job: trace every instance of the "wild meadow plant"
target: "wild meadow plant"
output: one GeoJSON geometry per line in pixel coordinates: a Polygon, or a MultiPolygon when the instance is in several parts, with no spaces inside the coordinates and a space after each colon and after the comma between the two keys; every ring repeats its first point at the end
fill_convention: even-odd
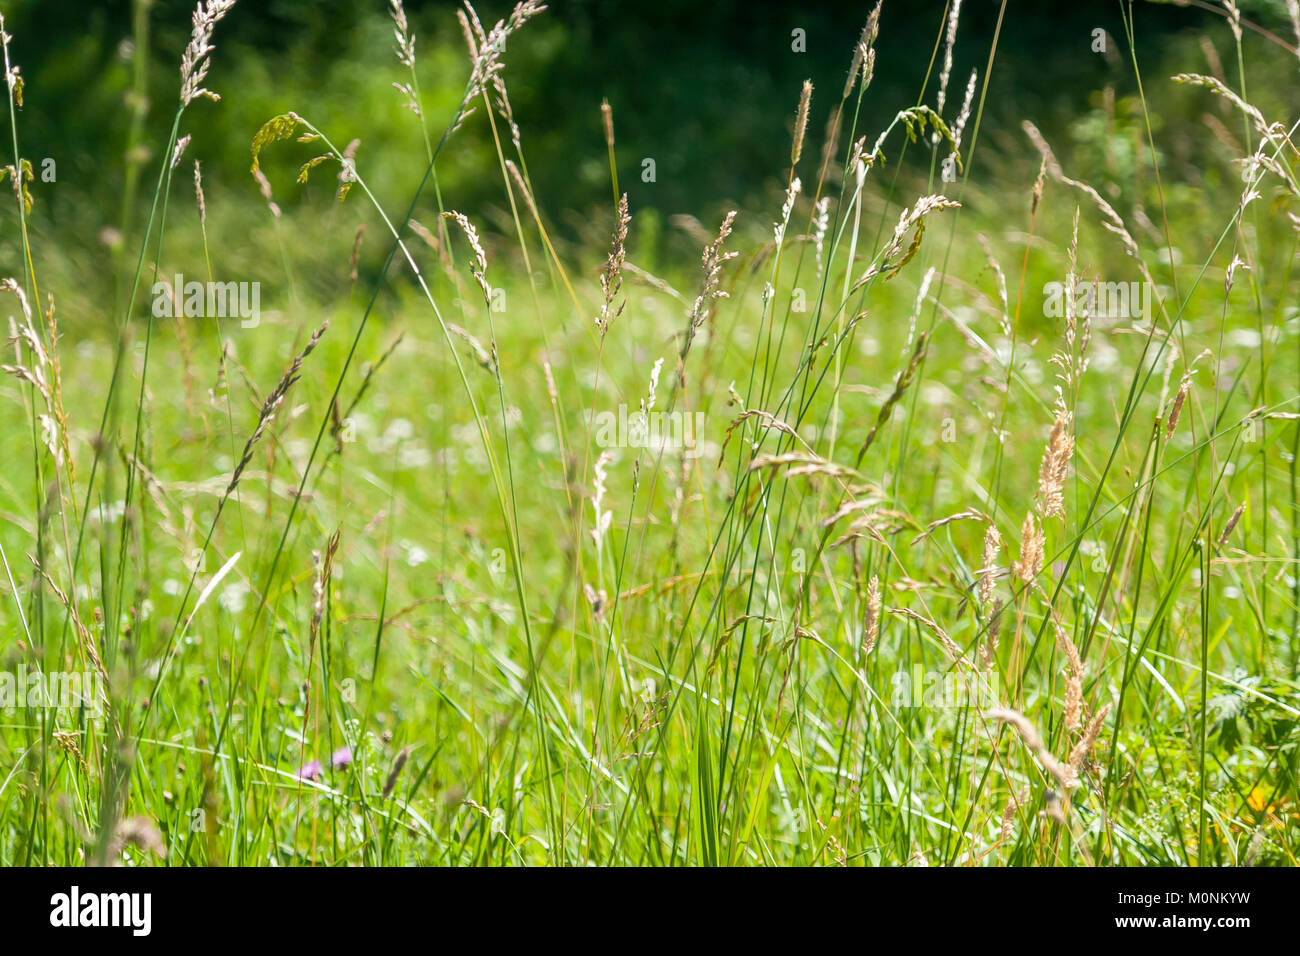
{"type": "Polygon", "coordinates": [[[132,221],[138,158],[128,167],[120,234],[139,244],[134,264],[117,256],[112,350],[68,348],[28,222],[41,190],[19,144],[25,86],[1,17],[12,142],[13,226],[22,254],[2,288],[12,314],[4,391],[3,666],[0,670],[0,863],[228,865],[476,864],[1195,865],[1294,863],[1300,832],[1296,729],[1300,708],[1300,386],[1298,118],[1266,115],[1244,93],[1247,52],[1295,47],[1222,6],[1239,74],[1145,76],[1135,9],[1124,6],[1125,84],[1134,91],[1144,183],[1105,192],[1072,175],[1070,156],[1024,119],[1025,180],[994,180],[978,149],[998,40],[964,86],[951,86],[962,4],[948,3],[916,99],[877,131],[864,128],[882,34],[879,2],[845,50],[850,70],[826,109],[811,81],[789,103],[790,154],[771,157],[785,196],[766,224],[724,207],[711,225],[678,219],[701,250],[698,272],[658,276],[638,264],[637,211],[618,177],[645,164],[618,151],[616,105],[598,108],[611,184],[604,254],[573,253],[543,210],[506,86],[509,58],[546,6],[526,0],[489,28],[468,2],[457,15],[469,65],[456,108],[430,125],[413,17],[392,0],[394,109],[408,109],[425,173],[399,200],[374,185],[384,156],[366,154],[365,116],[324,120],[289,102],[252,136],[248,188],[261,194],[284,274],[259,287],[259,320],[210,305],[228,253],[207,238],[222,209],[183,165],[202,110],[222,108],[214,41],[235,0],[204,0],[194,11],[176,109],[142,230],[132,221]],[[1156,83],[1218,110],[1233,156],[1207,146],[1197,158],[1211,232],[1171,222],[1169,171],[1147,96],[1156,83]],[[346,283],[301,273],[301,252],[323,240],[275,201],[269,173],[309,146],[295,179],[362,210],[346,232],[346,283]],[[502,204],[491,229],[442,190],[438,168],[470,122],[489,130],[502,204]],[[177,209],[199,250],[195,257],[166,243],[177,209]],[[28,694],[71,673],[81,691],[28,694]]]}

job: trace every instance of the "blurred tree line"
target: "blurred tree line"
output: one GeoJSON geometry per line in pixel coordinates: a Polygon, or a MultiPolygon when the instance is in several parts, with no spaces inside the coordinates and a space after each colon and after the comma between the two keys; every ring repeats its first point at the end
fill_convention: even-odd
{"type": "MultiPolygon", "coordinates": [[[[557,0],[513,40],[505,58],[508,87],[539,199],[565,230],[582,232],[585,211],[609,203],[610,187],[600,117],[602,97],[613,105],[620,184],[637,210],[705,215],[723,203],[749,204],[780,188],[788,163],[789,135],[801,82],[810,77],[816,88],[808,151],[816,158],[824,122],[838,101],[854,45],[872,4],[866,0],[809,5],[748,0],[557,0]],[[642,182],[643,159],[655,160],[655,183],[642,182]]],[[[185,119],[192,150],[215,185],[256,194],[248,173],[249,139],[265,119],[289,109],[310,117],[340,143],[361,137],[358,165],[386,202],[404,203],[425,165],[423,137],[392,83],[409,79],[396,60],[386,2],[376,0],[242,0],[217,30],[208,86],[224,95],[221,104],[199,103],[185,119]]],[[[179,59],[189,35],[193,0],[10,0],[5,4],[14,57],[27,81],[20,128],[24,156],[57,159],[60,184],[50,214],[117,210],[130,162],[143,170],[142,202],[148,198],[177,97],[179,59]],[[138,144],[131,146],[132,109],[141,106],[138,144]],[[144,103],[132,95],[139,74],[148,93],[144,103]]],[[[964,0],[946,113],[951,122],[972,69],[984,74],[994,33],[1000,30],[981,134],[982,162],[996,164],[1003,151],[1029,153],[1018,124],[1030,117],[1053,142],[1084,129],[1106,85],[1133,86],[1118,2],[1063,4],[1054,0],[1011,0],[1001,21],[997,0],[964,0]],[[1097,28],[1108,32],[1108,52],[1094,51],[1097,28]]],[[[916,103],[929,68],[924,101],[932,105],[942,56],[943,0],[890,0],[883,7],[875,77],[858,128],[873,137],[900,108],[916,103]]],[[[435,142],[463,87],[468,63],[452,2],[408,0],[427,121],[435,142]]],[[[1193,38],[1210,32],[1222,41],[1229,35],[1222,18],[1196,5],[1134,4],[1143,69],[1167,79],[1166,47],[1195,48],[1193,38]]],[[[501,201],[501,187],[489,131],[478,115],[456,137],[438,168],[444,190],[460,206],[501,201]]],[[[292,177],[307,153],[287,144],[285,160],[268,168],[282,206],[304,200],[292,177]]],[[[1243,13],[1275,26],[1285,22],[1284,0],[1242,2],[1243,13]]],[[[477,11],[487,25],[509,12],[507,0],[484,0],[477,11]]],[[[1177,68],[1204,71],[1203,58],[1177,68]]]]}

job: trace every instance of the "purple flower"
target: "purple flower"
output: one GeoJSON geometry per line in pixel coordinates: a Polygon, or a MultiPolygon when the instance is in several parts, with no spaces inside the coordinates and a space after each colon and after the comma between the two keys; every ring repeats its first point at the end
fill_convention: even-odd
{"type": "Polygon", "coordinates": [[[334,751],[331,757],[331,765],[333,769],[342,769],[347,767],[353,762],[353,754],[349,747],[345,746],[334,751]]]}
{"type": "Polygon", "coordinates": [[[322,767],[319,761],[313,760],[302,767],[298,770],[297,775],[299,779],[316,781],[320,779],[322,772],[322,767]]]}

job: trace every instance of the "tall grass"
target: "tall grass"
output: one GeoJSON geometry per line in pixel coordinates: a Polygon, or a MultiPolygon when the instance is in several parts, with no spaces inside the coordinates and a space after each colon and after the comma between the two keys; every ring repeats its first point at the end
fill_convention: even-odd
{"type": "MultiPolygon", "coordinates": [[[[406,107],[427,168],[409,196],[382,195],[360,117],[326,124],[289,102],[254,135],[250,160],[281,252],[264,319],[157,316],[144,281],[187,271],[230,280],[230,251],[207,238],[225,212],[195,176],[197,211],[172,182],[221,66],[211,40],[235,4],[209,0],[196,9],[177,108],[142,227],[135,227],[135,168],[128,165],[120,231],[139,246],[134,266],[118,257],[113,348],[62,337],[29,228],[33,175],[20,150],[22,90],[5,35],[19,274],[4,284],[13,312],[5,407],[3,673],[95,674],[94,688],[69,705],[0,711],[0,863],[204,865],[507,864],[1213,865],[1293,862],[1300,826],[1296,775],[1300,621],[1298,205],[1296,117],[1266,115],[1247,99],[1247,62],[1290,44],[1229,8],[1209,43],[1232,47],[1238,75],[1144,76],[1140,8],[1124,7],[1125,86],[1136,99],[1140,182],[1095,188],[1027,116],[1018,158],[1000,178],[979,137],[1002,25],[964,87],[952,76],[962,5],[946,7],[915,99],[880,130],[864,129],[882,28],[878,5],[844,51],[851,68],[843,89],[791,91],[791,152],[771,159],[785,199],[764,221],[722,208],[710,224],[681,220],[702,249],[698,268],[656,277],[638,265],[638,211],[621,188],[635,161],[618,150],[615,105],[593,106],[611,172],[606,251],[580,254],[561,244],[535,188],[505,82],[511,54],[546,8],[526,1],[490,28],[468,4],[459,17],[469,60],[464,89],[436,139],[425,113],[414,20],[393,0],[395,109],[406,107]],[[1196,158],[1209,230],[1179,220],[1152,102],[1190,95],[1242,124],[1235,156],[1206,140],[1196,158]],[[302,189],[329,189],[354,219],[341,224],[339,279],[299,272],[320,237],[275,204],[264,169],[299,164],[302,189]],[[493,230],[442,192],[437,172],[467,122],[490,130],[503,202],[493,230]],[[1120,284],[1128,298],[1117,313],[1084,293],[1120,284]],[[199,221],[199,258],[177,241],[199,221]]],[[[147,4],[137,4],[135,39],[148,42],[147,4]]]]}

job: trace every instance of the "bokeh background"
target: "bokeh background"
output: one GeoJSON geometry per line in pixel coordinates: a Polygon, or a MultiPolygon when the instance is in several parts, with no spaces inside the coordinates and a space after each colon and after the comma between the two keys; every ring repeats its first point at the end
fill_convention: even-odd
{"type": "MultiPolygon", "coordinates": [[[[621,188],[629,193],[638,263],[653,270],[696,259],[699,242],[669,224],[678,213],[713,222],[724,208],[763,209],[765,222],[783,195],[790,128],[801,82],[810,77],[816,88],[810,148],[819,149],[822,126],[871,3],[834,1],[812,5],[742,2],[556,0],[508,55],[506,77],[538,195],[560,242],[604,243],[608,234],[609,178],[600,119],[602,98],[613,105],[621,188]],[[646,156],[657,163],[656,182],[643,184],[638,173],[646,156]],[[792,51],[794,30],[805,30],[806,52],[792,51]]],[[[57,161],[57,188],[40,188],[34,228],[55,235],[87,287],[108,267],[123,224],[136,226],[153,184],[132,185],[167,138],[192,6],[187,0],[93,3],[70,0],[20,0],[4,4],[29,93],[21,121],[24,154],[57,161]]],[[[387,5],[379,0],[244,0],[221,26],[209,86],[227,94],[221,105],[202,103],[187,116],[188,157],[202,160],[208,200],[224,212],[211,227],[259,260],[271,225],[249,172],[249,141],[266,118],[290,109],[310,118],[339,143],[360,137],[359,166],[383,203],[402,208],[426,162],[420,129],[392,84],[408,78],[396,59],[387,5]]],[[[1097,185],[1113,202],[1143,184],[1139,144],[1145,133],[1130,82],[1119,4],[1014,0],[999,24],[999,3],[967,0],[948,98],[958,104],[971,68],[984,75],[995,31],[1001,31],[981,126],[973,203],[995,212],[1012,191],[1022,198],[1038,162],[1019,124],[1030,118],[1069,160],[1071,174],[1097,185]],[[1092,51],[1096,28],[1110,34],[1105,54],[1092,51]]],[[[911,1],[884,3],[876,74],[860,128],[874,131],[918,98],[934,103],[944,3],[911,1]]],[[[1232,53],[1221,7],[1143,2],[1135,6],[1144,76],[1162,78],[1190,68],[1210,72],[1232,53]]],[[[425,111],[435,138],[462,93],[468,63],[453,3],[412,1],[406,5],[415,35],[425,111]]],[[[1182,183],[1164,197],[1174,217],[1197,204],[1196,188],[1208,166],[1204,98],[1159,81],[1148,93],[1170,183],[1182,183]]],[[[438,163],[446,202],[484,215],[486,231],[509,222],[487,124],[470,120],[438,163]]],[[[285,212],[332,205],[330,183],[299,188],[292,179],[309,146],[266,169],[285,212]]],[[[1278,106],[1270,77],[1295,69],[1296,59],[1275,43],[1256,43],[1247,90],[1266,113],[1278,106]]],[[[1284,0],[1245,0],[1243,17],[1273,28],[1286,22],[1284,0]]],[[[927,175],[931,155],[912,149],[901,172],[927,175]]],[[[322,254],[346,257],[351,230],[344,228],[322,254]]],[[[488,24],[508,12],[508,4],[487,2],[478,11],[488,24]]],[[[7,230],[0,253],[16,269],[17,245],[7,230]]],[[[1220,111],[1216,126],[1240,131],[1240,118],[1220,111]]]]}

